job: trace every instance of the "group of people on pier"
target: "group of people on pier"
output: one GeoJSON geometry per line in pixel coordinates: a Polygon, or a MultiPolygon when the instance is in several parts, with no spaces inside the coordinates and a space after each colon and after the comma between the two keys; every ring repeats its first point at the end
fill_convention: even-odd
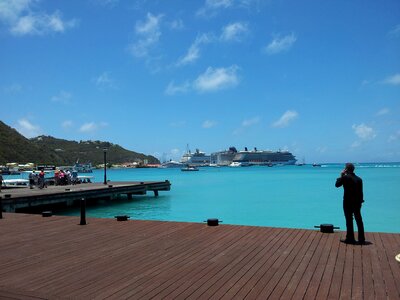
{"type": "Polygon", "coordinates": [[[56,169],[54,172],[54,176],[45,178],[45,170],[36,171],[32,171],[29,175],[29,186],[32,190],[35,187],[41,188],[46,188],[48,184],[53,185],[53,184],[57,186],[62,185],[71,185],[82,183],[90,182],[90,179],[86,179],[83,181],[78,178],[78,172],[75,170],[71,170],[73,171],[68,170],[56,169]]]}
{"type": "Polygon", "coordinates": [[[45,174],[44,170],[40,170],[37,174],[36,171],[31,171],[33,172],[29,174],[29,187],[32,189],[36,186],[41,189],[47,187],[46,181],[45,178],[45,174]]]}
{"type": "Polygon", "coordinates": [[[56,185],[68,185],[77,183],[78,179],[78,172],[75,170],[72,171],[66,170],[67,171],[56,169],[54,173],[55,186],[56,185]]]}

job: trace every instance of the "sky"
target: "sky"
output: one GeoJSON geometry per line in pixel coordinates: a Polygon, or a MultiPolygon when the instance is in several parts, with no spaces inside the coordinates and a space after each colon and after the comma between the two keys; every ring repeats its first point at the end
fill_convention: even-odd
{"type": "Polygon", "coordinates": [[[241,151],[244,147],[270,150],[289,150],[302,162],[400,162],[400,1],[396,0],[329,0],[325,1],[247,0],[171,0],[167,1],[147,0],[0,0],[0,119],[28,138],[44,135],[70,140],[101,140],[118,144],[127,149],[156,156],[161,160],[179,159],[188,147],[193,151],[197,148],[208,153],[235,147],[241,151]]]}

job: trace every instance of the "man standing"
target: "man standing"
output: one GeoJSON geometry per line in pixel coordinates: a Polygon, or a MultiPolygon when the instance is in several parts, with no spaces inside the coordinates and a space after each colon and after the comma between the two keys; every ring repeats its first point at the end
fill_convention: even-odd
{"type": "Polygon", "coordinates": [[[343,186],[344,189],[343,204],[344,213],[346,221],[347,232],[346,239],[341,241],[347,244],[354,244],[356,243],[354,235],[353,218],[353,214],[356,221],[358,230],[358,244],[365,244],[364,228],[361,213],[361,208],[363,201],[363,186],[362,179],[355,175],[354,171],[355,167],[352,163],[346,163],[345,168],[341,173],[341,177],[337,178],[335,186],[339,187],[343,186]]]}
{"type": "Polygon", "coordinates": [[[36,177],[35,171],[32,171],[29,175],[29,185],[30,189],[34,189],[33,188],[35,184],[35,175],[36,177]]]}

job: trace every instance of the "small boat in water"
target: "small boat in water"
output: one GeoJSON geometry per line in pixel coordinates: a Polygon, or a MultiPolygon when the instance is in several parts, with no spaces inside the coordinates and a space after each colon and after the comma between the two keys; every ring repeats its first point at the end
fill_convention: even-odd
{"type": "Polygon", "coordinates": [[[186,167],[182,168],[181,167],[181,171],[199,171],[199,168],[195,167],[196,166],[191,166],[187,165],[186,167]]]}
{"type": "Polygon", "coordinates": [[[2,183],[2,188],[27,188],[29,185],[29,180],[25,179],[4,179],[2,183]]]}

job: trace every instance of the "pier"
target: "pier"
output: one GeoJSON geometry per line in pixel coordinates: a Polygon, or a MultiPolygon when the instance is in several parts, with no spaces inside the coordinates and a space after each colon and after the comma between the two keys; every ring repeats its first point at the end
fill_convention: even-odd
{"type": "Polygon", "coordinates": [[[105,199],[109,200],[117,198],[121,195],[127,195],[128,199],[131,199],[133,195],[144,195],[148,192],[153,192],[154,196],[158,196],[160,191],[169,191],[171,185],[169,180],[163,181],[131,182],[108,182],[107,184],[99,183],[91,183],[62,186],[50,186],[42,189],[36,188],[32,189],[26,188],[19,188],[3,189],[0,195],[4,212],[16,212],[42,206],[63,205],[70,206],[83,198],[90,201],[95,201],[105,199]]]}
{"type": "Polygon", "coordinates": [[[400,251],[400,234],[378,233],[365,233],[369,244],[360,246],[340,243],[339,239],[345,237],[345,232],[325,233],[313,230],[224,225],[212,226],[202,223],[161,222],[132,220],[121,222],[114,219],[103,219],[89,218],[86,226],[80,226],[78,217],[53,216],[44,218],[39,215],[5,213],[0,222],[0,298],[13,299],[234,299],[400,299],[400,263],[394,258],[400,251]]]}

